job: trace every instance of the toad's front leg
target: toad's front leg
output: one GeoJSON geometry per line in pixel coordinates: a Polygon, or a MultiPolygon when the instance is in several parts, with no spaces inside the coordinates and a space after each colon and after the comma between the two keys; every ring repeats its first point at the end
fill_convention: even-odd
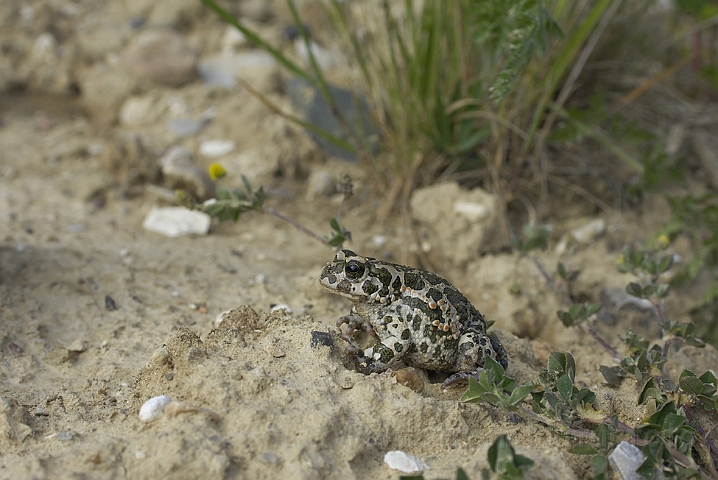
{"type": "Polygon", "coordinates": [[[357,367],[358,371],[367,374],[377,372],[383,372],[397,364],[408,351],[410,346],[410,334],[408,325],[400,315],[395,313],[391,313],[383,316],[380,324],[374,326],[374,330],[381,339],[381,341],[373,346],[364,350],[363,355],[359,357],[357,367]]]}
{"type": "Polygon", "coordinates": [[[362,329],[368,333],[374,335],[374,331],[370,323],[365,320],[362,316],[357,313],[354,307],[353,307],[348,315],[343,316],[338,319],[337,320],[336,324],[340,329],[343,324],[347,324],[347,328],[345,332],[339,336],[349,343],[351,348],[359,349],[359,347],[354,339],[355,334],[358,329],[362,329]]]}

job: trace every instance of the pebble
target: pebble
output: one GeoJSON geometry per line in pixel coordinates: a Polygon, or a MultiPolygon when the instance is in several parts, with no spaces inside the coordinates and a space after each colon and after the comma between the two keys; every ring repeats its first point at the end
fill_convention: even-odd
{"type": "MultiPolygon", "coordinates": [[[[333,106],[328,105],[320,91],[303,79],[296,77],[289,80],[286,85],[286,91],[295,107],[301,111],[304,119],[309,123],[347,142],[349,138],[334,113],[334,106],[339,112],[356,135],[366,135],[370,139],[374,138],[377,134],[372,126],[370,108],[366,98],[362,95],[332,84],[327,85],[333,101],[333,106]]],[[[308,130],[309,136],[329,155],[349,161],[356,161],[356,155],[337,146],[313,132],[308,130]]],[[[371,145],[372,152],[379,148],[372,140],[371,145]]]]}
{"type": "Polygon", "coordinates": [[[292,310],[290,306],[286,304],[276,304],[270,308],[270,313],[278,312],[283,311],[287,314],[291,314],[292,310]]]}
{"type": "Polygon", "coordinates": [[[333,347],[333,342],[331,336],[328,332],[313,331],[311,332],[310,347],[313,348],[317,348],[323,346],[333,347]]]}
{"type": "Polygon", "coordinates": [[[275,83],[278,66],[276,60],[269,54],[259,51],[250,51],[234,54],[221,54],[206,58],[199,62],[198,69],[200,75],[205,84],[230,89],[235,88],[239,83],[236,79],[241,78],[260,90],[271,90],[275,87],[275,83]]]}
{"type": "Polygon", "coordinates": [[[153,397],[146,401],[141,407],[139,411],[139,417],[142,422],[150,422],[159,418],[163,415],[165,409],[171,401],[170,397],[164,395],[153,397]]]}
{"type": "Polygon", "coordinates": [[[163,208],[153,208],[146,217],[143,223],[143,227],[147,230],[173,238],[191,234],[206,235],[209,231],[211,221],[211,217],[202,212],[190,210],[183,207],[165,207],[163,208]]]}
{"type": "Polygon", "coordinates": [[[387,236],[383,235],[375,235],[372,237],[372,241],[376,247],[382,247],[388,243],[388,239],[387,236]]]}
{"type": "Polygon", "coordinates": [[[200,145],[199,150],[202,155],[208,157],[217,157],[228,154],[236,149],[236,144],[230,140],[205,140],[200,145]]]}
{"type": "Polygon", "coordinates": [[[168,130],[178,137],[181,138],[195,135],[201,131],[207,123],[206,121],[190,119],[191,118],[174,118],[166,121],[165,126],[168,130]]]}
{"type": "Polygon", "coordinates": [[[156,121],[160,113],[161,113],[157,107],[157,99],[155,95],[150,94],[145,96],[130,96],[122,105],[119,115],[120,123],[127,126],[138,126],[154,122],[156,121]]]}
{"type": "Polygon", "coordinates": [[[488,206],[481,203],[463,201],[459,200],[454,203],[454,211],[459,214],[463,215],[471,221],[480,221],[486,218],[491,214],[491,210],[488,206]]]}
{"type": "Polygon", "coordinates": [[[86,342],[78,339],[74,341],[66,348],[70,352],[75,352],[80,353],[86,351],[86,342]]]}
{"type": "Polygon", "coordinates": [[[140,32],[129,44],[122,53],[122,59],[132,72],[140,78],[171,86],[180,86],[192,80],[196,75],[196,56],[183,36],[169,29],[151,29],[140,32]]]}
{"type": "Polygon", "coordinates": [[[324,197],[333,195],[336,191],[337,182],[335,180],[333,176],[329,171],[323,170],[313,170],[308,177],[307,182],[306,198],[310,201],[318,197],[324,197]]]}
{"type": "Polygon", "coordinates": [[[571,244],[582,246],[587,245],[605,232],[606,228],[606,222],[602,219],[595,219],[565,234],[558,243],[555,250],[558,255],[564,254],[568,249],[571,244]]]}
{"type": "MultiPolygon", "coordinates": [[[[323,48],[310,39],[309,43],[309,47],[313,56],[319,67],[323,71],[345,67],[347,62],[344,57],[323,48]]],[[[304,61],[307,66],[311,64],[307,47],[303,38],[300,36],[295,39],[294,44],[296,52],[304,61]]]]}
{"type": "Polygon", "coordinates": [[[404,452],[399,450],[387,452],[384,457],[384,462],[391,468],[408,474],[413,473],[420,473],[429,468],[430,467],[417,458],[404,452]]]}
{"type": "Polygon", "coordinates": [[[60,432],[59,432],[56,438],[60,441],[67,442],[73,440],[74,436],[73,432],[69,430],[64,430],[60,432]]]}
{"type": "Polygon", "coordinates": [[[244,34],[232,25],[226,25],[224,33],[221,40],[221,44],[223,52],[231,51],[246,44],[247,40],[244,34]]]}
{"type": "MultiPolygon", "coordinates": [[[[609,462],[613,470],[618,473],[620,479],[625,480],[640,480],[644,478],[637,471],[646,458],[639,448],[625,441],[618,444],[614,450],[609,456],[609,462]]],[[[653,478],[664,478],[657,469],[653,478]]]]}
{"type": "Polygon", "coordinates": [[[421,377],[416,369],[412,367],[409,367],[401,369],[396,372],[395,377],[398,383],[405,386],[418,393],[422,391],[424,387],[424,381],[421,377]]]}
{"type": "Polygon", "coordinates": [[[173,146],[162,157],[159,161],[166,186],[171,189],[184,189],[195,195],[198,199],[203,200],[214,196],[215,190],[215,185],[210,178],[207,172],[197,166],[194,162],[194,154],[187,148],[180,146],[173,146]]]}

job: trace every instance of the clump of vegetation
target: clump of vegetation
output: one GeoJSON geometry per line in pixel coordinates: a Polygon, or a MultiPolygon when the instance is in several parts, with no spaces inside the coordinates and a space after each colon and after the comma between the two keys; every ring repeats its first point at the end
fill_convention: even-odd
{"type": "MultiPolygon", "coordinates": [[[[269,214],[289,224],[323,244],[334,247],[341,247],[345,241],[351,240],[351,233],[340,225],[340,220],[344,202],[353,195],[352,181],[347,175],[336,188],[342,195],[342,199],[336,216],[330,220],[331,232],[329,236],[324,237],[285,215],[265,205],[266,197],[263,186],[254,189],[245,175],[241,175],[242,187],[232,189],[220,186],[216,187],[216,197],[201,203],[197,203],[192,196],[181,190],[177,192],[178,202],[188,208],[200,210],[221,222],[231,219],[237,223],[243,213],[254,211],[269,214]]],[[[215,181],[227,174],[220,164],[212,164],[209,168],[209,175],[215,181]]]]}
{"type": "MultiPolygon", "coordinates": [[[[485,402],[509,412],[514,412],[529,420],[538,422],[555,432],[575,438],[577,442],[569,452],[588,456],[594,478],[609,478],[609,456],[620,442],[627,441],[640,449],[646,459],[636,472],[646,478],[653,478],[657,470],[669,478],[715,477],[718,473],[718,448],[711,436],[696,419],[695,407],[713,415],[712,422],[718,422],[718,381],[711,371],[698,375],[688,370],[681,372],[677,386],[663,376],[664,365],[668,362],[671,347],[681,341],[700,348],[706,344],[695,336],[695,325],[675,321],[666,317],[664,303],[670,292],[670,286],[661,279],[673,267],[673,257],[654,250],[636,250],[625,248],[618,262],[619,271],[635,273],[641,281],[628,283],[626,290],[630,295],[650,301],[655,310],[661,337],[656,341],[649,341],[630,331],[619,337],[626,349],[623,356],[593,329],[588,332],[613,354],[618,365],[599,366],[608,386],[618,387],[625,378],[631,378],[643,385],[636,404],[646,406],[647,416],[637,425],[632,427],[619,421],[615,414],[608,415],[596,409],[596,394],[588,388],[575,386],[576,363],[572,355],[566,352],[554,352],[549,357],[547,367],[541,370],[536,382],[519,385],[505,373],[502,367],[489,359],[478,380],[469,379],[469,387],[460,399],[465,402],[485,402]],[[524,405],[530,401],[530,410],[524,405]]],[[[590,327],[600,306],[589,304],[576,304],[566,311],[559,311],[558,315],[566,326],[590,327]]],[[[569,272],[560,264],[556,275],[568,284],[576,279],[578,272],[569,272]]]]}
{"type": "MultiPolygon", "coordinates": [[[[489,448],[487,453],[488,469],[482,469],[481,474],[481,479],[497,478],[501,480],[520,480],[524,478],[524,471],[533,466],[534,462],[530,458],[517,454],[506,435],[499,435],[489,448]]],[[[456,474],[456,480],[469,480],[469,477],[462,468],[458,468],[456,474]]],[[[414,476],[400,476],[401,480],[424,480],[423,474],[414,476]]]]}

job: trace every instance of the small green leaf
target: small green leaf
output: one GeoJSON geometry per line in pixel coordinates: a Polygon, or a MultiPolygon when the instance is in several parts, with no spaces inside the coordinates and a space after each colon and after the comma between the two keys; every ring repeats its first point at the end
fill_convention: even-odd
{"type": "Polygon", "coordinates": [[[659,263],[658,268],[658,273],[664,273],[669,270],[673,266],[674,260],[674,256],[672,255],[667,255],[662,258],[659,263]]]}
{"type": "Polygon", "coordinates": [[[703,383],[711,384],[712,385],[718,387],[718,380],[714,374],[711,371],[707,371],[699,377],[703,383]]]}
{"type": "Polygon", "coordinates": [[[567,272],[565,266],[562,262],[559,262],[557,266],[557,272],[560,277],[564,279],[566,279],[567,275],[567,272]]]}
{"type": "Polygon", "coordinates": [[[637,283],[634,282],[630,282],[626,288],[626,292],[630,295],[641,298],[640,297],[642,296],[643,289],[641,285],[637,283]]]}
{"type": "Polygon", "coordinates": [[[594,475],[598,475],[604,472],[608,465],[608,461],[606,457],[602,455],[594,455],[590,460],[590,464],[594,475]]]}
{"type": "Polygon", "coordinates": [[[593,455],[599,452],[597,449],[591,445],[587,443],[580,443],[569,449],[569,453],[580,455],[593,455]]]}
{"type": "Polygon", "coordinates": [[[643,291],[641,296],[645,298],[653,296],[656,292],[657,290],[657,286],[655,285],[647,285],[647,286],[643,288],[643,291]]]}
{"type": "Polygon", "coordinates": [[[468,476],[462,468],[458,467],[457,470],[456,476],[456,480],[469,480],[469,478],[468,476]]]}
{"type": "Polygon", "coordinates": [[[565,374],[558,379],[557,386],[558,391],[562,398],[563,398],[564,402],[568,402],[570,398],[573,391],[573,383],[569,375],[565,374]]]}
{"type": "Polygon", "coordinates": [[[679,379],[679,385],[686,393],[696,395],[702,394],[704,390],[704,384],[700,379],[695,376],[686,376],[679,379]]]}
{"type": "Polygon", "coordinates": [[[609,367],[602,364],[599,368],[600,373],[601,373],[609,386],[615,387],[619,387],[621,384],[621,378],[618,374],[621,368],[617,367],[609,367]]]}
{"type": "Polygon", "coordinates": [[[531,392],[534,386],[533,384],[529,382],[522,385],[514,389],[511,393],[509,400],[509,405],[516,405],[522,402],[531,392]]]}

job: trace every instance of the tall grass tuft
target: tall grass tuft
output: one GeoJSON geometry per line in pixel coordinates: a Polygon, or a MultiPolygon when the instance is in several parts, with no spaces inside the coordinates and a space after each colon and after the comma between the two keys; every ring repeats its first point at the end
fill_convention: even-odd
{"type": "MultiPolygon", "coordinates": [[[[436,1],[404,0],[356,0],[351,2],[324,0],[321,5],[350,62],[355,89],[369,97],[374,125],[380,136],[382,147],[376,155],[366,139],[348,134],[349,142],[336,139],[335,143],[355,152],[379,179],[388,179],[387,205],[394,205],[399,194],[407,198],[414,187],[451,176],[473,184],[489,184],[501,194],[503,179],[529,168],[540,176],[543,170],[541,159],[548,134],[573,90],[573,86],[602,30],[622,0],[448,0],[436,1]]],[[[265,42],[211,0],[202,1],[293,72],[314,84],[332,106],[328,85],[323,74],[312,57],[309,68],[305,69],[265,42]]],[[[293,0],[286,0],[299,30],[308,42],[293,0]]],[[[284,116],[301,123],[299,118],[284,116]]]]}

